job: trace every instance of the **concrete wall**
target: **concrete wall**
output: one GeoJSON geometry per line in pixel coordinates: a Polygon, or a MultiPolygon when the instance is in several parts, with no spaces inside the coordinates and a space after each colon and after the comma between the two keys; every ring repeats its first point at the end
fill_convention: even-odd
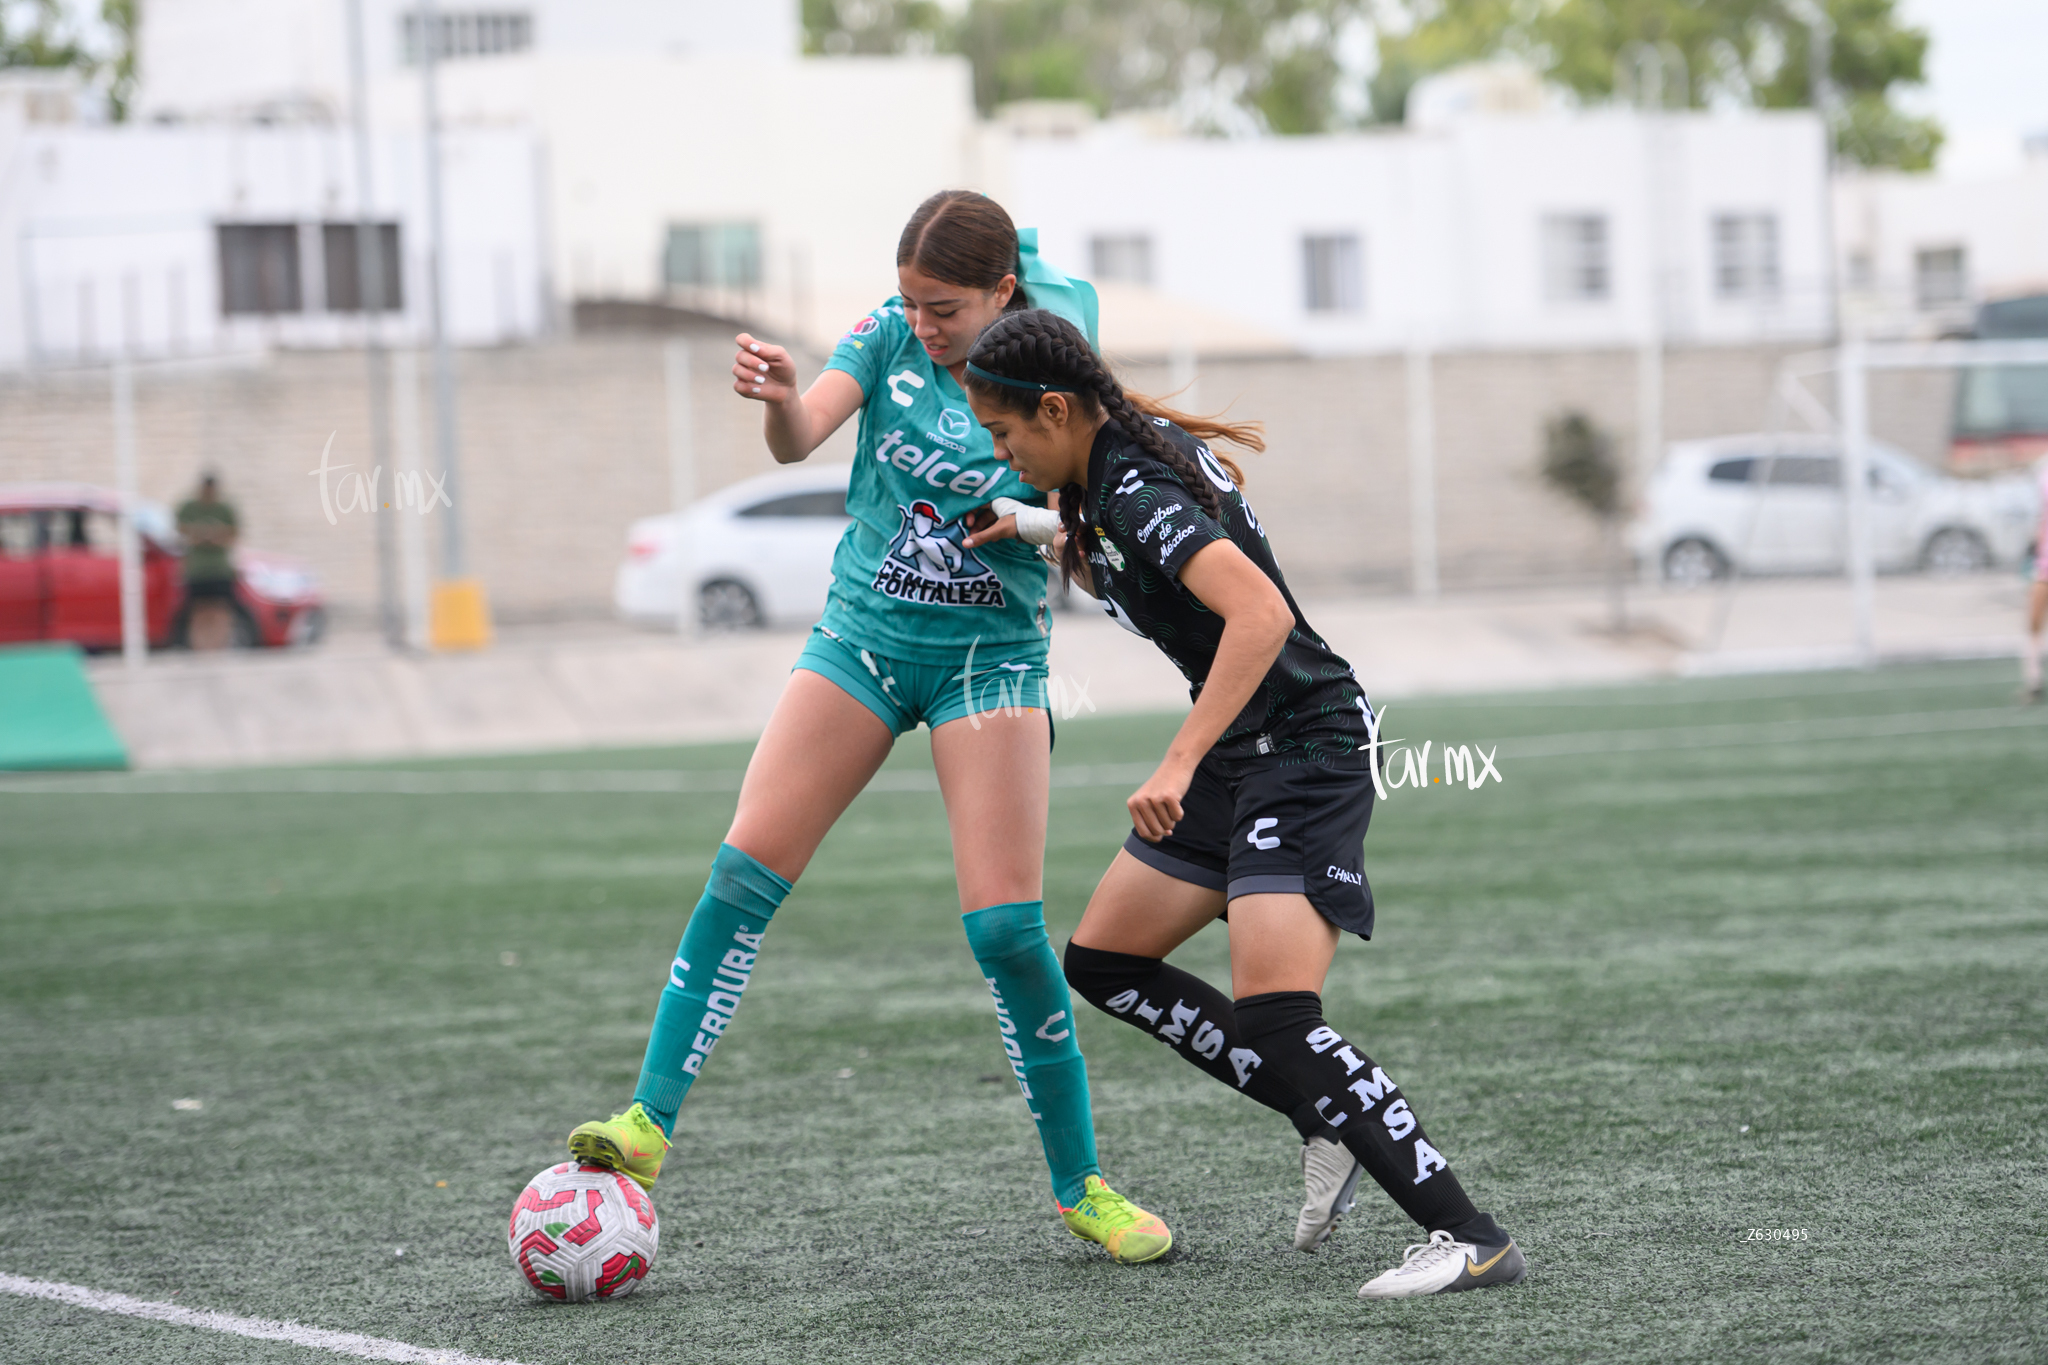
{"type": "MultiPolygon", "coordinates": [[[[621,335],[548,345],[459,352],[462,471],[459,499],[474,570],[482,575],[504,620],[607,615],[612,575],[631,519],[668,509],[670,482],[661,339],[621,335]]],[[[331,433],[331,464],[368,467],[364,357],[359,353],[299,352],[240,362],[142,369],[138,382],[138,443],[143,492],[166,502],[184,496],[201,467],[216,467],[244,515],[246,544],[307,559],[343,616],[366,617],[375,595],[374,532],[367,515],[338,513],[330,525],[312,472],[331,433]]],[[[1405,385],[1400,358],[1219,362],[1203,367],[1194,406],[1266,421],[1270,452],[1247,458],[1249,497],[1281,547],[1282,566],[1305,591],[1406,588],[1411,555],[1405,385]]],[[[1625,351],[1444,354],[1435,363],[1442,579],[1449,588],[1588,580],[1598,572],[1596,529],[1584,515],[1542,485],[1537,472],[1544,418],[1580,406],[1617,437],[1623,457],[1632,459],[1635,355],[1625,351]]],[[[0,379],[0,481],[53,478],[112,483],[109,379],[100,369],[0,379]]],[[[1665,377],[1666,437],[1675,439],[1766,428],[1779,419],[1771,396],[1780,350],[1733,348],[1673,351],[1665,377]]],[[[729,391],[726,342],[708,331],[692,339],[698,487],[703,493],[772,467],[759,439],[759,409],[729,391]]],[[[1950,382],[1944,374],[1880,377],[1873,385],[1873,429],[1921,458],[1937,461],[1945,444],[1950,382]]],[[[1131,386],[1158,394],[1170,387],[1164,367],[1129,367],[1131,386]]],[[[851,422],[817,458],[851,459],[851,422]]]]}

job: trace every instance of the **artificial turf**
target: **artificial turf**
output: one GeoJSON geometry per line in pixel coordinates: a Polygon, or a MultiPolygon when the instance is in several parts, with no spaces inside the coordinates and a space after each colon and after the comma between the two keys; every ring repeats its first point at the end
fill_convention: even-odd
{"type": "MultiPolygon", "coordinates": [[[[1532,1265],[1522,1286],[1439,1299],[1363,1304],[1353,1294],[1416,1234],[1370,1185],[1330,1247],[1306,1257],[1288,1245],[1300,1189],[1292,1128],[1104,1015],[1081,1018],[1106,1173],[1177,1232],[1168,1261],[1126,1269],[1065,1234],[960,928],[940,807],[912,739],[839,826],[777,919],[739,1020],[690,1098],[661,1187],[662,1259],[636,1297],[587,1307],[542,1303],[512,1274],[502,1236],[511,1200],[575,1124],[628,1098],[663,970],[726,822],[745,745],[411,765],[419,792],[334,792],[333,773],[11,779],[0,793],[0,1271],[526,1362],[1529,1361],[2048,1359],[2043,1115],[2048,1113],[2048,716],[2011,707],[2008,668],[1951,664],[1871,673],[1740,679],[1392,705],[1390,735],[1499,747],[1500,783],[1392,792],[1366,842],[1380,937],[1341,949],[1326,992],[1328,1016],[1395,1076],[1477,1200],[1520,1238],[1532,1265]]],[[[1047,916],[1061,942],[1123,833],[1121,765],[1156,757],[1174,721],[1156,717],[1062,722],[1055,768],[1093,783],[1054,790],[1047,916]]],[[[308,1351],[0,1295],[0,1360],[310,1360],[308,1351]]],[[[1177,959],[1227,983],[1220,925],[1177,959]]]]}

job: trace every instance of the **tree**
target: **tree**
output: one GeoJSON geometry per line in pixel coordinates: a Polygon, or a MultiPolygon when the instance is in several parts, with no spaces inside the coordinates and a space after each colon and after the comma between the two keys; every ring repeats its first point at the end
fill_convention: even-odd
{"type": "Polygon", "coordinates": [[[1217,131],[1315,132],[1336,124],[1343,74],[1336,53],[1343,38],[1355,35],[1369,51],[1369,0],[971,0],[964,13],[951,23],[931,0],[805,0],[806,48],[818,52],[945,50],[966,54],[973,66],[976,103],[985,114],[1010,100],[1081,99],[1102,112],[1175,107],[1194,125],[1217,131]]]}
{"type": "MultiPolygon", "coordinates": [[[[1809,55],[1811,34],[1792,0],[1562,0],[1406,0],[1411,25],[1403,32],[1382,31],[1373,102],[1375,116],[1387,122],[1399,117],[1409,88],[1422,76],[1467,61],[1510,55],[1528,61],[1549,79],[1592,101],[1614,98],[1640,44],[1677,56],[1676,87],[1666,92],[1668,102],[1695,108],[1728,103],[1767,108],[1811,107],[1814,102],[1809,55]]],[[[1827,69],[1844,102],[1834,130],[1838,154],[1858,164],[1914,170],[1930,168],[1943,136],[1934,120],[1912,116],[1891,103],[1895,88],[1923,82],[1928,36],[1901,22],[1895,0],[1819,0],[1835,29],[1827,69]]]]}
{"type": "Polygon", "coordinates": [[[96,25],[82,19],[77,7],[66,0],[0,0],[0,68],[17,67],[75,70],[102,90],[108,101],[109,116],[116,122],[126,120],[135,86],[136,0],[101,0],[96,25]]]}
{"type": "Polygon", "coordinates": [[[62,0],[0,0],[0,67],[63,68],[84,65],[88,59],[72,28],[71,16],[62,0]]]}
{"type": "Polygon", "coordinates": [[[1590,512],[1599,521],[1610,597],[1612,629],[1619,634],[1627,629],[1624,589],[1624,570],[1620,548],[1620,525],[1622,478],[1611,437],[1582,412],[1570,409],[1547,421],[1541,472],[1546,483],[1590,512]]]}
{"type": "Polygon", "coordinates": [[[876,54],[880,55],[934,51],[950,37],[946,14],[934,0],[801,0],[806,52],[831,55],[876,54]]]}

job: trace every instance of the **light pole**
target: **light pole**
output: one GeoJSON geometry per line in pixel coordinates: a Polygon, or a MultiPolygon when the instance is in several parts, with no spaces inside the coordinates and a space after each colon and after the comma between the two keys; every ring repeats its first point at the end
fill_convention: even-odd
{"type": "Polygon", "coordinates": [[[440,30],[435,0],[423,0],[418,9],[424,124],[423,152],[430,239],[428,270],[430,336],[434,361],[436,447],[451,505],[443,536],[443,575],[448,581],[462,578],[465,561],[461,526],[456,417],[456,388],[447,336],[445,304],[446,242],[441,178],[440,129],[436,76],[440,30]]]}
{"type": "MultiPolygon", "coordinates": [[[[350,69],[357,190],[356,256],[358,281],[357,302],[364,316],[370,430],[374,469],[390,468],[388,371],[378,315],[383,309],[384,272],[382,242],[374,219],[371,147],[362,0],[347,0],[350,69]]],[[[393,505],[387,509],[372,498],[378,572],[380,621],[387,646],[400,649],[405,642],[396,588],[395,550],[392,520],[398,514],[396,470],[392,470],[393,505]]]]}
{"type": "Polygon", "coordinates": [[[446,305],[447,244],[441,177],[440,130],[436,73],[442,31],[434,0],[422,0],[418,11],[424,123],[424,163],[431,245],[428,260],[429,316],[434,365],[436,446],[448,503],[442,541],[443,581],[435,587],[432,600],[430,638],[440,648],[480,648],[490,642],[489,614],[481,582],[467,577],[457,429],[456,382],[447,334],[446,305]]]}

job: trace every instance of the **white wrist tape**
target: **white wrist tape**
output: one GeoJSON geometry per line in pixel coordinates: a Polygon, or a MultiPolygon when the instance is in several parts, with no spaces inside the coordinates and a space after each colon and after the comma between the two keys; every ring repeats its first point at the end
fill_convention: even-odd
{"type": "Polygon", "coordinates": [[[1042,546],[1051,544],[1061,525],[1059,513],[1053,509],[1032,507],[1013,498],[999,497],[991,501],[991,510],[998,516],[1015,516],[1018,537],[1025,542],[1042,546]]]}

